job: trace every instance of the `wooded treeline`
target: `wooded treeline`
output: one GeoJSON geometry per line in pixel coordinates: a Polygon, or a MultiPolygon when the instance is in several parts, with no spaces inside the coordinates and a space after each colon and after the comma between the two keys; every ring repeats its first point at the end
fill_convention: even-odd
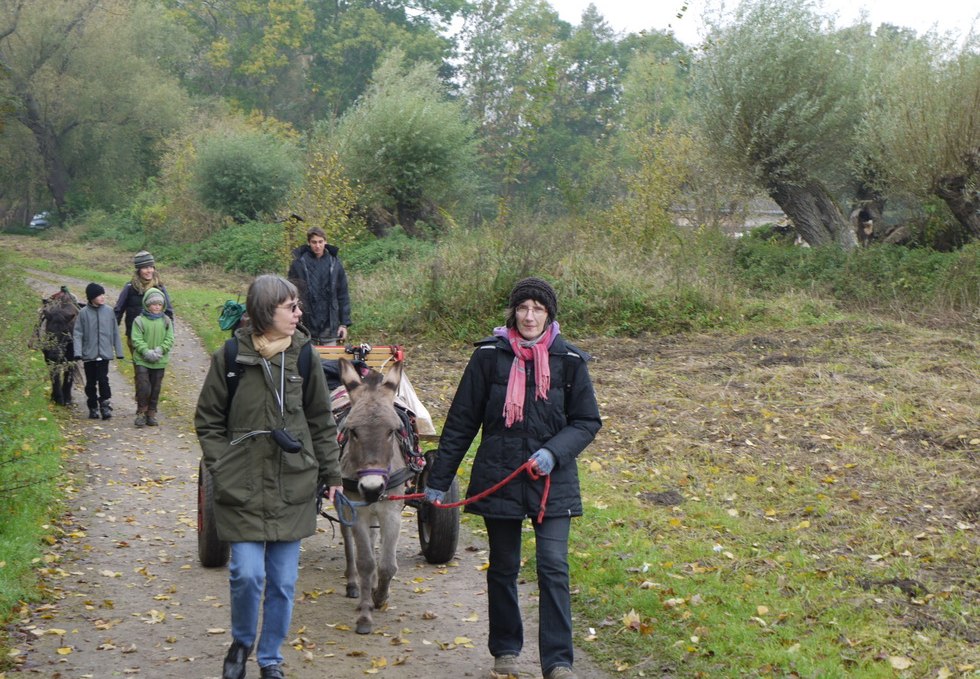
{"type": "Polygon", "coordinates": [[[616,34],[592,5],[573,26],[542,0],[354,0],[327,2],[308,0],[0,0],[0,224],[23,226],[34,212],[49,208],[63,223],[95,210],[124,214],[147,232],[189,243],[234,223],[280,220],[291,213],[327,227],[336,242],[386,234],[396,226],[417,237],[516,214],[595,215],[602,229],[619,230],[641,244],[675,222],[672,210],[682,205],[695,224],[715,227],[758,194],[775,200],[807,243],[855,246],[854,218],[872,223],[873,237],[949,249],[980,237],[980,40],[860,22],[841,27],[809,0],[746,1],[710,26],[702,45],[687,46],[661,30],[616,34]]]}

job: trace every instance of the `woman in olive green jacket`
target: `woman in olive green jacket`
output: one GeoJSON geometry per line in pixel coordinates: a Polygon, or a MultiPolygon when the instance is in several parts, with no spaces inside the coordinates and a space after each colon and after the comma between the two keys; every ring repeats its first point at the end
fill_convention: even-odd
{"type": "Polygon", "coordinates": [[[310,338],[296,327],[301,315],[296,287],[279,276],[258,276],[249,288],[245,306],[252,325],[236,331],[237,366],[227,366],[225,348],[216,351],[199,397],[195,422],[204,462],[214,481],[214,514],[219,538],[231,543],[230,573],[232,642],[224,663],[222,679],[244,679],[246,661],[258,638],[257,659],[263,679],[283,678],[281,646],[288,633],[298,569],[300,540],[315,533],[317,483],[326,485],[331,502],[341,486],[336,427],[330,408],[325,379],[317,359],[304,376],[299,368],[299,357],[310,338]],[[228,371],[239,372],[237,387],[229,403],[228,371]],[[260,603],[264,609],[261,636],[257,635],[260,603]]]}

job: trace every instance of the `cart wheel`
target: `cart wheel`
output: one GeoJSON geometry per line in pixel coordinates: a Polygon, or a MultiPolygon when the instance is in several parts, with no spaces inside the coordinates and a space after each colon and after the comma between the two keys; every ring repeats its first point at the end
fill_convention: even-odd
{"type": "Polygon", "coordinates": [[[227,564],[230,554],[230,543],[218,539],[214,510],[214,499],[213,480],[210,473],[206,470],[202,462],[199,467],[198,488],[198,553],[201,564],[207,568],[221,567],[227,564]]]}
{"type": "MultiPolygon", "coordinates": [[[[459,537],[460,507],[446,509],[436,508],[426,502],[421,502],[418,508],[418,528],[421,551],[427,562],[434,564],[443,564],[451,560],[455,554],[459,537]]],[[[444,498],[446,504],[459,501],[459,486],[458,479],[454,478],[444,498]]],[[[426,465],[420,476],[418,488],[424,489],[428,472],[434,461],[435,451],[426,454],[426,465]]]]}

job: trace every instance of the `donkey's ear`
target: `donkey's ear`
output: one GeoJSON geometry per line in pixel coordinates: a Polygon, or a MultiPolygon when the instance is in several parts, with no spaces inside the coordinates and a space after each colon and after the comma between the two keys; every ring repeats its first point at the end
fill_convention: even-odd
{"type": "Polygon", "coordinates": [[[340,358],[338,363],[339,367],[340,380],[350,393],[362,384],[361,378],[356,368],[351,361],[344,358],[340,358]]]}
{"type": "Polygon", "coordinates": [[[383,385],[395,392],[397,392],[398,386],[402,378],[403,364],[400,360],[393,363],[386,373],[383,385]]]}

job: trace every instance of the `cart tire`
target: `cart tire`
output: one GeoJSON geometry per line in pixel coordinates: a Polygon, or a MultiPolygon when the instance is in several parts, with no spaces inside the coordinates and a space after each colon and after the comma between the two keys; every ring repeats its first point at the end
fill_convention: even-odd
{"type": "MultiPolygon", "coordinates": [[[[443,564],[452,559],[456,552],[459,537],[460,511],[459,507],[445,509],[437,508],[426,502],[421,502],[417,512],[419,539],[422,553],[428,563],[435,564],[443,564]]],[[[443,500],[447,504],[457,502],[459,498],[459,480],[454,478],[443,500]]],[[[418,489],[424,489],[428,471],[434,462],[435,452],[431,452],[426,455],[426,466],[422,471],[418,489]]]]}
{"type": "Polygon", "coordinates": [[[211,568],[221,567],[227,564],[230,554],[230,544],[218,538],[214,508],[214,498],[213,479],[202,463],[199,467],[198,488],[198,553],[200,562],[204,567],[211,568]]]}

